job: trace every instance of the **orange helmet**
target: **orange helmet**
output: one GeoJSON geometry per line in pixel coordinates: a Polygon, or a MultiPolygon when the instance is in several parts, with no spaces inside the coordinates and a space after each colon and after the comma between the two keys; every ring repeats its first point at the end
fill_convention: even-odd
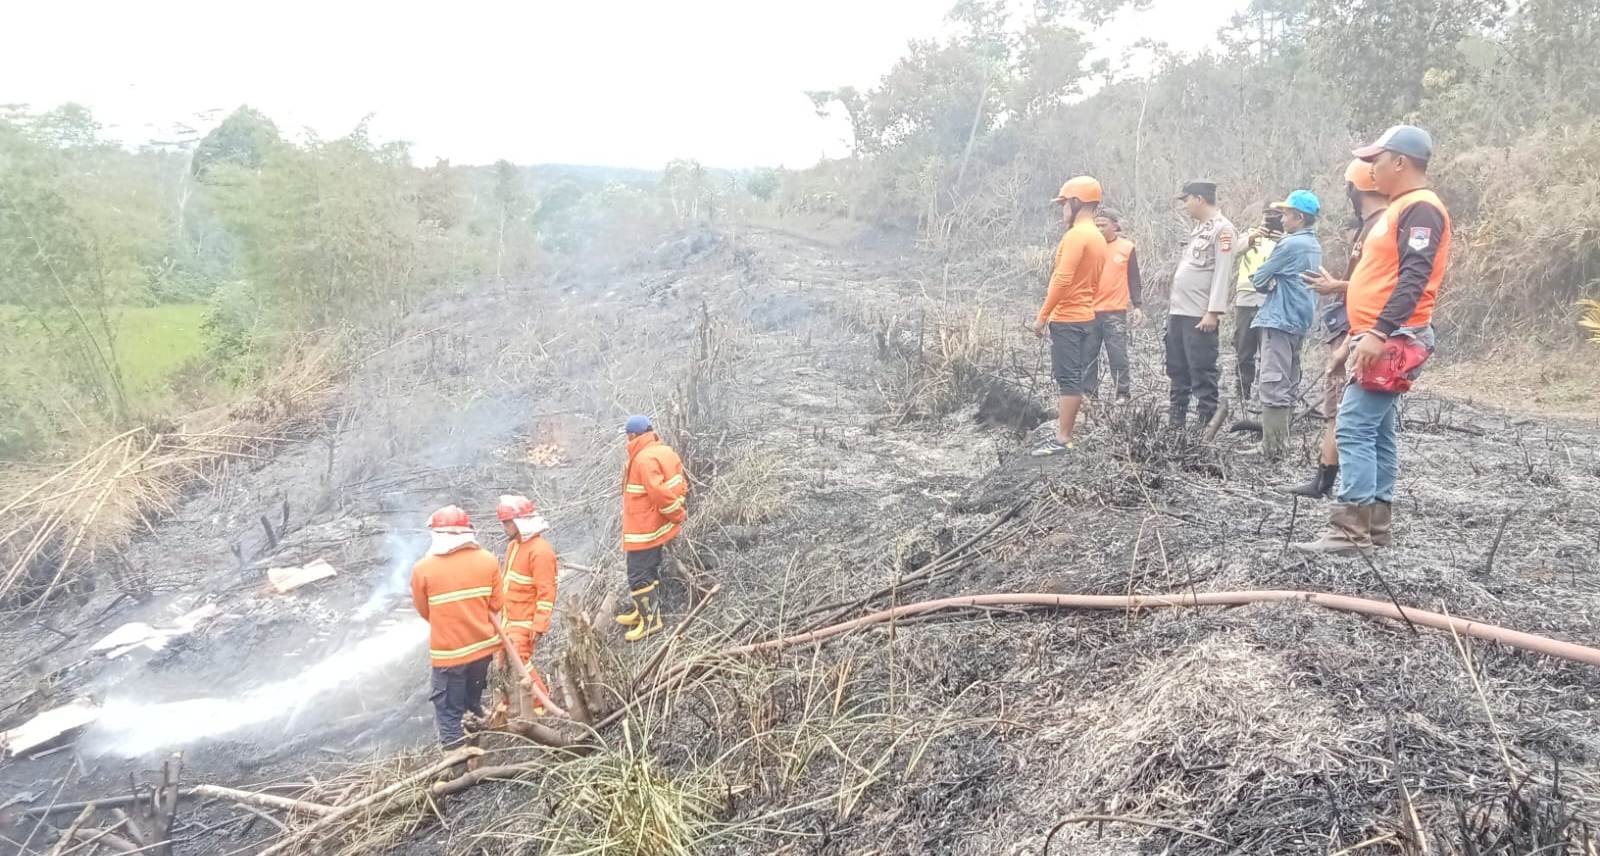
{"type": "Polygon", "coordinates": [[[1102,201],[1103,195],[1100,183],[1091,176],[1078,176],[1070,179],[1062,185],[1060,190],[1054,201],[1058,203],[1062,203],[1068,200],[1097,203],[1102,201]]]}
{"type": "Polygon", "coordinates": [[[536,512],[536,508],[534,504],[529,498],[518,495],[501,495],[495,510],[498,520],[504,522],[523,517],[533,516],[536,512]]]}
{"type": "Polygon", "coordinates": [[[428,528],[436,532],[455,533],[467,533],[473,530],[467,513],[458,506],[450,505],[439,509],[430,516],[428,523],[428,528]]]}
{"type": "Polygon", "coordinates": [[[1357,190],[1362,192],[1377,193],[1379,189],[1372,175],[1372,164],[1360,159],[1356,159],[1351,161],[1346,170],[1345,180],[1357,190]]]}

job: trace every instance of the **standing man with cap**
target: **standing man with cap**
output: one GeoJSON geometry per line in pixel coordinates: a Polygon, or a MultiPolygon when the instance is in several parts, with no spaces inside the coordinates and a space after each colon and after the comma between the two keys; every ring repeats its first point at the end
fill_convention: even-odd
{"type": "Polygon", "coordinates": [[[1255,289],[1267,298],[1251,322],[1260,334],[1259,370],[1263,433],[1263,451],[1268,460],[1281,460],[1287,455],[1290,420],[1301,377],[1300,346],[1314,319],[1315,300],[1301,275],[1320,268],[1322,250],[1313,230],[1321,202],[1309,190],[1295,190],[1283,201],[1272,206],[1281,213],[1284,230],[1289,233],[1275,245],[1272,255],[1250,278],[1255,289]]]}
{"type": "Polygon", "coordinates": [[[468,712],[483,716],[482,701],[491,660],[501,644],[494,617],[501,607],[497,587],[499,566],[494,556],[478,544],[466,512],[453,504],[435,511],[428,523],[432,538],[427,555],[414,565],[411,582],[414,609],[429,623],[432,682],[430,698],[435,708],[437,730],[441,744],[448,748],[463,742],[465,717],[468,712]]]}
{"type": "Polygon", "coordinates": [[[1241,408],[1239,421],[1232,426],[1232,430],[1261,431],[1260,423],[1249,420],[1254,410],[1253,399],[1260,346],[1260,331],[1252,325],[1257,313],[1267,297],[1256,289],[1250,277],[1269,259],[1283,233],[1282,213],[1270,204],[1263,208],[1263,223],[1247,232],[1239,260],[1234,301],[1234,322],[1233,343],[1236,361],[1236,386],[1241,408]]]}
{"type": "Polygon", "coordinates": [[[1433,351],[1434,337],[1431,321],[1441,282],[1447,269],[1451,242],[1450,219],[1444,204],[1428,186],[1427,168],[1433,152],[1431,136],[1419,127],[1406,125],[1391,127],[1373,144],[1354,151],[1356,157],[1371,164],[1373,183],[1392,201],[1365,241],[1360,262],[1351,276],[1346,298],[1349,326],[1351,379],[1342,398],[1336,431],[1341,472],[1337,506],[1330,515],[1328,528],[1317,541],[1295,545],[1304,552],[1343,555],[1391,544],[1392,502],[1398,474],[1397,404],[1433,351]]]}
{"type": "Polygon", "coordinates": [[[1237,238],[1233,224],[1217,208],[1215,183],[1193,180],[1183,186],[1179,199],[1185,212],[1196,224],[1186,243],[1173,276],[1165,341],[1167,374],[1171,382],[1169,405],[1169,424],[1181,429],[1186,421],[1191,396],[1197,400],[1197,416],[1202,426],[1211,420],[1219,404],[1218,380],[1219,318],[1227,309],[1237,238]]]}
{"type": "MultiPolygon", "coordinates": [[[[507,549],[502,569],[500,594],[503,610],[502,626],[509,642],[521,661],[514,670],[519,681],[525,664],[529,675],[546,697],[550,692],[532,661],[538,641],[549,631],[556,598],[557,574],[557,554],[543,534],[550,526],[530,498],[518,495],[502,495],[497,503],[496,513],[507,537],[507,549]]],[[[535,716],[543,712],[535,709],[535,716]]]]}
{"type": "Polygon", "coordinates": [[[1099,397],[1099,356],[1103,347],[1116,388],[1116,404],[1125,404],[1131,397],[1131,374],[1129,358],[1129,327],[1142,324],[1142,282],[1134,243],[1122,234],[1123,223],[1120,213],[1104,207],[1095,216],[1095,224],[1107,244],[1108,253],[1099,281],[1093,306],[1095,318],[1088,346],[1091,356],[1086,375],[1086,390],[1091,399],[1099,397]]]}
{"type": "Polygon", "coordinates": [[[1100,182],[1089,176],[1076,176],[1063,184],[1054,202],[1062,206],[1063,218],[1069,227],[1059,242],[1046,298],[1029,330],[1050,340],[1053,375],[1058,387],[1058,423],[1055,435],[1030,453],[1036,457],[1059,455],[1071,449],[1075,424],[1088,384],[1088,370],[1093,353],[1089,348],[1095,320],[1094,299],[1108,251],[1106,241],[1094,223],[1103,194],[1100,182]]]}
{"type": "Polygon", "coordinates": [[[1370,165],[1358,158],[1348,164],[1345,174],[1347,195],[1351,202],[1356,224],[1351,242],[1351,252],[1345,272],[1346,280],[1337,280],[1325,269],[1303,275],[1314,292],[1324,297],[1319,319],[1323,339],[1329,350],[1322,381],[1323,399],[1320,409],[1325,421],[1317,472],[1309,481],[1289,489],[1290,493],[1311,498],[1323,498],[1330,495],[1336,483],[1340,469],[1336,436],[1337,414],[1348,381],[1346,343],[1349,327],[1345,298],[1349,285],[1348,278],[1359,265],[1365,240],[1382,216],[1388,204],[1388,198],[1378,191],[1370,165]]]}
{"type": "Polygon", "coordinates": [[[687,482],[680,456],[658,437],[648,416],[634,415],[625,424],[628,457],[624,473],[622,507],[623,546],[633,609],[616,617],[617,622],[629,628],[624,637],[629,642],[638,641],[661,630],[663,625],[659,601],[660,570],[665,546],[679,535],[686,517],[687,482]]]}

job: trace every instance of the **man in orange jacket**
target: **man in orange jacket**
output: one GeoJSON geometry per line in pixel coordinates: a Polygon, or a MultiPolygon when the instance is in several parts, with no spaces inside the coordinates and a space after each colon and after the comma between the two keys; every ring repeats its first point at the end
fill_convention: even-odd
{"type": "Polygon", "coordinates": [[[1391,201],[1364,241],[1360,259],[1349,280],[1346,296],[1350,376],[1337,416],[1336,437],[1341,470],[1336,505],[1324,534],[1317,541],[1294,545],[1303,552],[1348,555],[1391,544],[1392,505],[1398,473],[1398,401],[1434,350],[1435,337],[1431,320],[1448,264],[1452,239],[1450,217],[1442,200],[1429,188],[1427,169],[1433,153],[1432,137],[1421,127],[1403,125],[1390,128],[1374,144],[1354,151],[1355,156],[1370,164],[1373,184],[1391,201]]]}
{"type": "Polygon", "coordinates": [[[1077,176],[1064,183],[1053,202],[1061,206],[1068,228],[1059,242],[1045,300],[1029,329],[1037,335],[1050,340],[1053,375],[1058,387],[1058,422],[1055,434],[1030,453],[1036,457],[1059,455],[1071,450],[1075,424],[1088,384],[1087,371],[1094,354],[1089,347],[1095,320],[1094,299],[1108,252],[1107,242],[1095,225],[1095,217],[1102,199],[1102,187],[1096,179],[1088,176],[1077,176]]]}
{"type": "Polygon", "coordinates": [[[547,696],[549,690],[531,661],[538,640],[549,631],[556,598],[557,572],[557,554],[542,534],[550,526],[529,498],[517,495],[502,495],[495,511],[509,541],[501,575],[502,626],[512,647],[524,664],[528,665],[531,678],[547,696]]]}
{"type": "Polygon", "coordinates": [[[454,505],[437,510],[427,523],[433,538],[427,555],[414,565],[411,583],[414,607],[430,626],[430,656],[432,667],[432,690],[430,698],[435,708],[437,728],[441,743],[450,748],[464,739],[463,719],[468,712],[483,716],[482,700],[492,656],[502,647],[494,619],[501,606],[497,588],[499,564],[492,554],[478,545],[466,512],[454,505]]]}
{"type": "Polygon", "coordinates": [[[1095,318],[1088,346],[1091,354],[1086,381],[1090,399],[1098,398],[1099,388],[1099,355],[1103,347],[1116,388],[1116,404],[1125,404],[1130,400],[1132,384],[1129,356],[1129,330],[1142,324],[1142,284],[1135,244],[1123,235],[1123,222],[1120,213],[1108,208],[1101,208],[1095,218],[1095,224],[1107,243],[1108,253],[1098,285],[1093,307],[1095,318]]]}
{"type": "Polygon", "coordinates": [[[686,517],[687,480],[680,457],[657,436],[648,417],[636,414],[628,419],[624,429],[628,439],[628,460],[624,470],[622,512],[623,542],[629,583],[634,609],[615,618],[622,625],[631,628],[624,636],[627,641],[639,641],[663,628],[658,591],[664,547],[679,535],[686,517]]]}

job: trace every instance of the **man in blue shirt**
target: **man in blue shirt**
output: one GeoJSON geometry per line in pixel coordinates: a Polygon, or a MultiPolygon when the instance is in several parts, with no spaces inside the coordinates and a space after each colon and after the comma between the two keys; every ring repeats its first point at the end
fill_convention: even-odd
{"type": "Polygon", "coordinates": [[[1300,354],[1302,341],[1312,325],[1316,301],[1301,274],[1321,269],[1321,247],[1313,231],[1321,202],[1309,190],[1294,190],[1285,201],[1272,206],[1283,212],[1285,237],[1280,240],[1265,263],[1250,277],[1255,289],[1267,296],[1251,325],[1261,331],[1258,384],[1262,407],[1263,451],[1269,460],[1281,460],[1287,455],[1290,417],[1301,377],[1300,354]]]}

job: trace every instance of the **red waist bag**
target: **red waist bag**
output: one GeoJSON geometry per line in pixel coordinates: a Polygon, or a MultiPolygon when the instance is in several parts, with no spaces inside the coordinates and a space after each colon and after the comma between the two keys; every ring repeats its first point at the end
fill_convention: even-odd
{"type": "Polygon", "coordinates": [[[1381,356],[1365,371],[1357,369],[1353,378],[1364,390],[1389,393],[1404,393],[1409,391],[1419,370],[1431,355],[1431,351],[1411,336],[1394,336],[1385,341],[1381,356]]]}

